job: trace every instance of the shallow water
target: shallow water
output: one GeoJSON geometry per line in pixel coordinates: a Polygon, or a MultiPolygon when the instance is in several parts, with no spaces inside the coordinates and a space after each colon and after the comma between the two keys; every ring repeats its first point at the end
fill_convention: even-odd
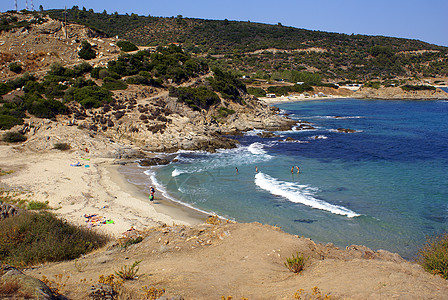
{"type": "Polygon", "coordinates": [[[129,170],[135,173],[134,179],[146,190],[147,176],[151,176],[157,184],[157,188],[173,199],[204,211],[211,212],[242,222],[256,221],[279,226],[289,233],[307,236],[318,242],[331,242],[342,247],[353,244],[361,244],[376,249],[384,249],[400,253],[403,257],[412,258],[427,236],[447,231],[448,219],[448,180],[446,174],[448,163],[448,101],[411,101],[349,100],[302,101],[277,106],[295,120],[311,122],[316,129],[301,131],[296,129],[286,132],[276,132],[282,137],[263,139],[257,136],[258,131],[250,132],[243,137],[235,137],[241,141],[241,147],[216,153],[180,152],[177,157],[179,161],[170,165],[149,170],[144,168],[129,170]],[[336,128],[353,128],[356,133],[339,133],[336,128]],[[300,174],[291,171],[291,166],[300,166],[300,174]],[[293,142],[280,141],[287,137],[295,138],[293,142]]]}

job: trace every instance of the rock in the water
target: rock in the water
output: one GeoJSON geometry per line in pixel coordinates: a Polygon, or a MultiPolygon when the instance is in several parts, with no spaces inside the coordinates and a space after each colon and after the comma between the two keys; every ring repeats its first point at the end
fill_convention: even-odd
{"type": "Polygon", "coordinates": [[[357,131],[352,129],[339,128],[338,127],[337,131],[343,133],[354,133],[357,131]]]}
{"type": "Polygon", "coordinates": [[[147,166],[162,165],[166,165],[170,163],[171,162],[167,159],[155,157],[154,158],[150,158],[144,159],[139,162],[140,166],[147,166]]]}
{"type": "Polygon", "coordinates": [[[262,133],[256,134],[259,136],[263,138],[269,138],[278,137],[278,136],[271,132],[267,131],[263,131],[262,133]]]}

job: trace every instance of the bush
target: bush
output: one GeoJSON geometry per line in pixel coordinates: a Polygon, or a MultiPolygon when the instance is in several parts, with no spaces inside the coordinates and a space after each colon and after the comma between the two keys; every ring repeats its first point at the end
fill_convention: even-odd
{"type": "Polygon", "coordinates": [[[22,125],[23,123],[23,119],[19,116],[15,116],[7,114],[0,113],[0,129],[4,130],[6,129],[10,129],[16,125],[22,125]]]}
{"type": "Polygon", "coordinates": [[[431,90],[436,90],[436,88],[432,86],[424,85],[403,85],[405,86],[401,86],[401,89],[405,91],[414,91],[431,90]]]}
{"type": "Polygon", "coordinates": [[[22,69],[21,65],[15,62],[13,62],[9,64],[9,67],[10,71],[11,71],[15,73],[19,73],[23,70],[22,69]]]}
{"type": "Polygon", "coordinates": [[[27,140],[26,136],[16,131],[9,131],[11,132],[7,132],[3,135],[2,140],[5,142],[12,143],[16,143],[23,142],[27,140]]]}
{"type": "Polygon", "coordinates": [[[78,56],[83,59],[88,60],[92,59],[96,57],[96,52],[92,47],[90,43],[86,41],[82,41],[81,45],[81,49],[78,53],[78,56]]]}
{"type": "Polygon", "coordinates": [[[48,201],[44,202],[36,201],[30,201],[29,203],[28,201],[27,208],[29,210],[41,210],[48,209],[51,207],[47,204],[49,203],[48,201]]]}
{"type": "Polygon", "coordinates": [[[117,80],[110,77],[105,77],[103,82],[102,87],[108,90],[124,90],[128,88],[127,84],[120,80],[117,80]]]}
{"type": "Polygon", "coordinates": [[[302,254],[299,256],[297,252],[295,257],[293,254],[292,257],[286,259],[285,266],[292,272],[297,273],[301,272],[304,268],[304,267],[306,260],[302,254]]]}
{"type": "Polygon", "coordinates": [[[82,62],[81,64],[74,66],[73,70],[75,78],[83,75],[86,73],[91,72],[93,68],[92,67],[89,63],[85,62],[82,62]]]}
{"type": "Polygon", "coordinates": [[[434,238],[429,238],[424,246],[420,250],[418,254],[418,261],[423,267],[427,271],[441,276],[445,279],[448,279],[448,233],[446,233],[434,238]]]}
{"type": "Polygon", "coordinates": [[[219,117],[223,118],[227,117],[227,116],[235,113],[235,111],[231,109],[229,109],[225,107],[221,107],[218,109],[219,117]]]}
{"type": "Polygon", "coordinates": [[[117,41],[117,46],[120,47],[121,50],[125,52],[135,51],[138,50],[138,47],[134,44],[128,41],[119,41],[118,43],[117,41]]]}
{"type": "Polygon", "coordinates": [[[107,237],[94,232],[87,229],[71,225],[64,221],[57,218],[52,214],[48,212],[25,212],[21,214],[4,220],[0,222],[0,260],[15,266],[27,266],[44,262],[70,260],[80,257],[79,256],[102,246],[108,241],[107,237]]]}
{"type": "Polygon", "coordinates": [[[170,88],[169,95],[172,97],[177,97],[179,102],[183,102],[185,103],[194,110],[207,109],[211,106],[220,103],[220,99],[218,95],[214,92],[202,86],[197,88],[188,87],[170,88]]]}
{"type": "Polygon", "coordinates": [[[70,144],[66,143],[57,143],[55,144],[54,145],[54,149],[60,150],[63,151],[71,149],[71,148],[70,144]]]}
{"type": "Polygon", "coordinates": [[[265,90],[261,88],[249,87],[248,86],[247,91],[248,93],[257,97],[265,97],[266,95],[266,94],[265,90]]]}
{"type": "Polygon", "coordinates": [[[13,89],[10,86],[4,83],[0,83],[0,96],[3,95],[4,95],[11,91],[13,89]]]}
{"type": "Polygon", "coordinates": [[[241,104],[242,100],[241,95],[246,92],[246,85],[242,82],[235,76],[228,72],[223,71],[217,68],[212,69],[214,73],[214,77],[207,79],[209,80],[214,91],[221,93],[222,97],[233,101],[241,104]]]}
{"type": "Polygon", "coordinates": [[[124,280],[132,280],[136,278],[138,273],[139,269],[138,265],[141,263],[141,259],[140,261],[135,261],[130,267],[126,265],[122,266],[120,270],[115,272],[115,274],[124,280]]]}
{"type": "Polygon", "coordinates": [[[69,102],[74,101],[79,102],[83,107],[88,108],[97,108],[101,106],[104,102],[108,102],[112,101],[112,96],[111,98],[112,93],[108,90],[102,87],[94,86],[87,86],[80,88],[69,88],[65,93],[65,101],[69,102]]]}

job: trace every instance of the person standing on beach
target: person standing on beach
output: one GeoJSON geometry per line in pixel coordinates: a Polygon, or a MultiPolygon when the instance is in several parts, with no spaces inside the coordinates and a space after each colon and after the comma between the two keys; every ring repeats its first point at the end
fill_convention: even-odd
{"type": "Polygon", "coordinates": [[[150,201],[153,201],[154,199],[155,190],[151,185],[150,190],[150,198],[149,196],[150,201]]]}

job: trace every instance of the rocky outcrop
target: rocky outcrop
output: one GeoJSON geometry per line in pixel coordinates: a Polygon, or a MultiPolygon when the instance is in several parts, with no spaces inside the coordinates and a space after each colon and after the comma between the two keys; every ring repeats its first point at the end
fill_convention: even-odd
{"type": "Polygon", "coordinates": [[[0,220],[8,218],[13,216],[19,214],[19,209],[13,205],[5,203],[4,203],[0,205],[0,220]]]}
{"type": "Polygon", "coordinates": [[[357,132],[357,131],[353,129],[340,128],[336,129],[338,131],[336,132],[345,133],[353,133],[357,132]]]}
{"type": "MultiPolygon", "coordinates": [[[[7,283],[11,286],[15,286],[15,292],[11,295],[6,295],[13,297],[17,296],[21,296],[24,298],[29,298],[42,300],[53,299],[62,299],[56,297],[53,293],[50,288],[41,281],[33,277],[24,274],[17,269],[8,265],[2,265],[0,269],[0,281],[3,283],[7,283]]],[[[11,299],[17,299],[16,297],[11,299]]]]}
{"type": "Polygon", "coordinates": [[[149,166],[162,165],[166,165],[170,163],[170,161],[169,160],[164,158],[154,157],[155,158],[150,158],[144,159],[140,161],[139,160],[139,165],[142,166],[149,166]]]}
{"type": "Polygon", "coordinates": [[[365,99],[371,99],[402,100],[400,99],[409,100],[419,100],[444,99],[448,99],[448,94],[440,89],[432,90],[410,91],[406,91],[398,87],[385,87],[377,89],[373,88],[366,87],[362,87],[352,95],[354,98],[365,99]]]}

